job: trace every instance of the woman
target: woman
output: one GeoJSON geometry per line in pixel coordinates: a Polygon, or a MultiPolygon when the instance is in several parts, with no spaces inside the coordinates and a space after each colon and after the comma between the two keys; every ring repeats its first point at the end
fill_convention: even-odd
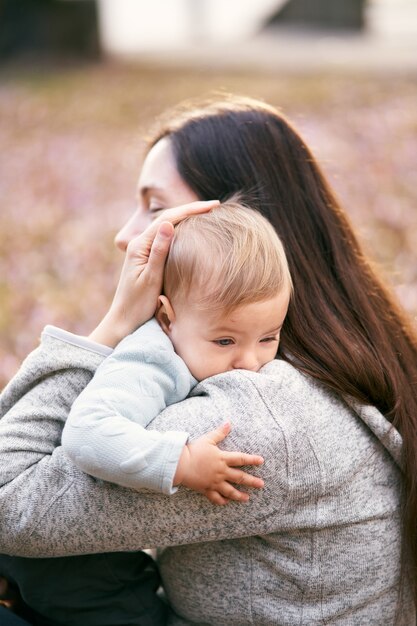
{"type": "Polygon", "coordinates": [[[415,624],[416,537],[417,413],[417,341],[410,324],[371,270],[346,219],[308,148],[287,121],[271,107],[249,100],[233,99],[177,113],[155,134],[140,177],[138,210],[116,239],[127,255],[117,293],[108,313],[87,342],[49,329],[40,348],[29,359],[3,394],[0,461],[2,469],[0,550],[25,556],[49,556],[135,549],[157,545],[174,546],[164,551],[159,562],[167,595],[175,611],[171,624],[405,624],[415,624]],[[284,244],[294,283],[294,296],[282,331],[279,358],[258,374],[236,371],[202,382],[189,399],[166,410],[151,425],[164,431],[180,424],[195,436],[215,427],[226,415],[233,420],[233,430],[225,443],[232,448],[261,453],[266,461],[261,473],[266,488],[252,495],[245,508],[236,504],[215,508],[183,489],[174,498],[136,493],[98,482],[74,469],[57,445],[69,407],[101,361],[106,350],[90,342],[111,347],[153,314],[172,228],[161,220],[177,221],[189,208],[164,212],[141,238],[137,236],[155,215],[168,207],[208,198],[222,199],[237,191],[272,222],[284,244]]]}

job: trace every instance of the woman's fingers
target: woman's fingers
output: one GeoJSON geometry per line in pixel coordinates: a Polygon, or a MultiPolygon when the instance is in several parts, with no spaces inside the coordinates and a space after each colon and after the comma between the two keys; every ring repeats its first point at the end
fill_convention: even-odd
{"type": "Polygon", "coordinates": [[[161,251],[166,257],[166,240],[172,238],[173,230],[167,224],[175,225],[187,217],[193,215],[207,212],[220,204],[218,200],[212,200],[210,201],[198,201],[163,211],[141,234],[131,240],[127,245],[126,254],[127,258],[136,263],[138,268],[145,266],[147,262],[154,244],[157,244],[156,252],[161,251]]]}
{"type": "Polygon", "coordinates": [[[164,221],[160,224],[150,250],[148,262],[147,270],[151,276],[161,276],[162,278],[165,263],[169,250],[174,231],[173,225],[169,222],[164,221]]]}
{"type": "Polygon", "coordinates": [[[159,224],[168,220],[171,224],[175,225],[187,217],[193,215],[207,212],[214,208],[220,204],[220,200],[210,200],[208,201],[198,201],[177,207],[167,209],[161,213],[161,215],[156,218],[152,224],[158,227],[159,224]]]}
{"type": "Polygon", "coordinates": [[[152,248],[160,230],[161,224],[169,223],[174,226],[185,218],[195,214],[204,213],[219,205],[219,200],[214,200],[210,201],[199,201],[173,208],[167,209],[150,224],[143,233],[132,239],[129,243],[126,250],[127,258],[131,259],[140,267],[144,268],[147,264],[152,248]]]}
{"type": "Polygon", "coordinates": [[[163,222],[169,222],[174,226],[187,217],[193,215],[207,212],[221,203],[217,200],[212,200],[208,201],[198,201],[177,207],[166,209],[149,225],[143,233],[130,242],[136,248],[135,244],[140,242],[143,247],[144,243],[146,247],[150,247],[157,233],[160,226],[163,222]]]}

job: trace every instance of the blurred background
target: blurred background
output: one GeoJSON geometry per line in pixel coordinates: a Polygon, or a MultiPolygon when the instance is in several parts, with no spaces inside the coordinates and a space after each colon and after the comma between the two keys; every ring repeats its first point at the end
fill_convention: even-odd
{"type": "Polygon", "coordinates": [[[182,99],[214,93],[234,92],[263,99],[279,107],[292,120],[314,151],[351,218],[366,249],[411,315],[417,317],[417,0],[152,0],[0,0],[0,389],[15,372],[24,356],[37,345],[42,327],[48,322],[82,334],[90,333],[111,301],[123,258],[113,247],[113,236],[134,209],[135,188],[143,153],[143,137],[156,115],[182,99]]]}

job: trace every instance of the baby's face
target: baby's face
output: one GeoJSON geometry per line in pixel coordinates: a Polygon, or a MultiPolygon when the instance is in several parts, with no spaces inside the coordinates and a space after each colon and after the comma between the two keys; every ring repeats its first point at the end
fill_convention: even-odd
{"type": "Polygon", "coordinates": [[[243,369],[256,372],[264,365],[275,358],[279,343],[280,333],[288,308],[289,294],[285,292],[265,301],[242,305],[226,316],[221,312],[202,311],[187,305],[181,306],[176,312],[175,319],[171,323],[168,332],[176,352],[184,361],[195,378],[201,380],[214,375],[236,369],[243,369]]]}

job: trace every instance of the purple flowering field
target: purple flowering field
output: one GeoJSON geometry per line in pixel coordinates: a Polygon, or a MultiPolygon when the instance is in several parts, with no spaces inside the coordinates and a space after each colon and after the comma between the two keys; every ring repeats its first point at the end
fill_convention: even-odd
{"type": "Polygon", "coordinates": [[[111,301],[123,255],[114,249],[112,239],[134,207],[135,187],[144,148],[141,139],[153,117],[180,100],[221,90],[258,97],[280,107],[298,127],[320,161],[356,227],[364,246],[395,290],[404,307],[415,317],[417,311],[417,85],[414,77],[335,75],[293,76],[164,69],[103,63],[78,67],[28,68],[3,69],[0,74],[0,281],[0,389],[15,372],[24,356],[37,345],[42,327],[48,322],[85,335],[92,330],[111,301]]]}

